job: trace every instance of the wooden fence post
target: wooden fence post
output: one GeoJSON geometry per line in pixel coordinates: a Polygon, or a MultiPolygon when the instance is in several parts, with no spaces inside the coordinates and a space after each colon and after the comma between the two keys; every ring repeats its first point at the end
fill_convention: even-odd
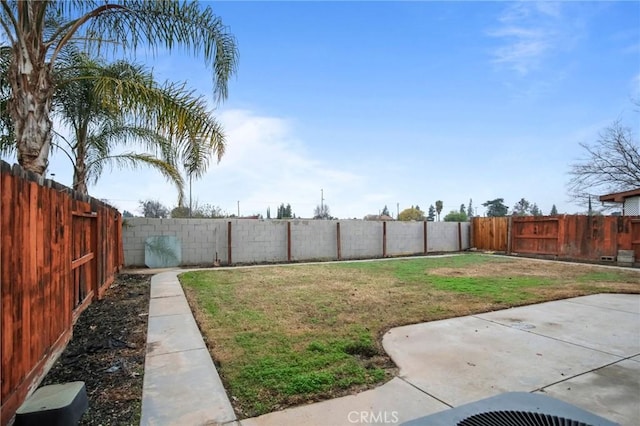
{"type": "Polygon", "coordinates": [[[228,254],[228,265],[230,266],[232,263],[232,222],[228,220],[227,233],[228,254]]]}
{"type": "Polygon", "coordinates": [[[428,248],[427,231],[427,227],[428,225],[426,220],[424,221],[423,222],[423,250],[425,255],[429,254],[428,253],[428,248]]]}
{"type": "Polygon", "coordinates": [[[340,226],[340,222],[337,222],[336,224],[337,240],[337,260],[342,260],[341,249],[341,239],[340,226]]]}
{"type": "Polygon", "coordinates": [[[385,220],[383,223],[383,251],[382,258],[387,257],[387,224],[385,220]]]}
{"type": "Polygon", "coordinates": [[[457,225],[458,231],[458,251],[462,251],[462,243],[461,226],[461,222],[458,222],[458,227],[457,225]]]}
{"type": "Polygon", "coordinates": [[[291,222],[289,221],[287,221],[287,258],[288,262],[291,262],[291,222]]]}
{"type": "Polygon", "coordinates": [[[507,223],[507,255],[511,255],[512,251],[512,227],[513,217],[509,216],[507,223]]]}

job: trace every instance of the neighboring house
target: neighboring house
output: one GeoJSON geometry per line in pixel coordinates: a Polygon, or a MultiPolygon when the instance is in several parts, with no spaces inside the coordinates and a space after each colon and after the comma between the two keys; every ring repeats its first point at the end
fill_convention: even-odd
{"type": "Polygon", "coordinates": [[[622,204],[622,216],[640,216],[640,188],[638,188],[633,190],[609,194],[598,197],[601,202],[619,203],[622,204]]]}

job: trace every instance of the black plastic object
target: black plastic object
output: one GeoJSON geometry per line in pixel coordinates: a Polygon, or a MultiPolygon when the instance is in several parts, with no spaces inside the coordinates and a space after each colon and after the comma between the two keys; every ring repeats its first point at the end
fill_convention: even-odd
{"type": "Polygon", "coordinates": [[[546,395],[521,392],[510,392],[467,404],[407,422],[401,425],[406,426],[563,426],[620,426],[615,423],[572,405],[546,395]]]}
{"type": "Polygon", "coordinates": [[[459,422],[457,426],[591,426],[582,422],[541,413],[518,411],[492,411],[471,416],[459,422]]]}
{"type": "Polygon", "coordinates": [[[74,382],[44,386],[36,390],[22,405],[16,412],[15,422],[15,426],[39,426],[43,425],[52,426],[70,426],[77,425],[80,419],[88,407],[88,399],[84,382],[74,382]]]}

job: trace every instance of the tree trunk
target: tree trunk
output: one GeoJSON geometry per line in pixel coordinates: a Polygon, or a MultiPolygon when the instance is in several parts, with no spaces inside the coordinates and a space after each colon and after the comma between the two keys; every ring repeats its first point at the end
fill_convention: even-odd
{"type": "Polygon", "coordinates": [[[73,189],[77,191],[82,194],[86,195],[88,194],[87,179],[87,174],[86,169],[83,163],[77,163],[74,169],[73,184],[73,189]]]}
{"type": "Polygon", "coordinates": [[[13,46],[13,54],[8,75],[12,90],[12,97],[10,101],[10,113],[15,126],[16,143],[18,162],[23,168],[43,176],[47,168],[52,135],[52,122],[50,114],[53,92],[51,69],[50,64],[46,63],[45,50],[38,33],[34,32],[27,34],[13,46]]]}
{"type": "Polygon", "coordinates": [[[86,143],[87,138],[86,123],[82,128],[82,129],[76,132],[76,141],[75,158],[73,182],[73,189],[81,193],[86,195],[88,194],[87,181],[87,171],[86,158],[87,154],[86,143]]]}

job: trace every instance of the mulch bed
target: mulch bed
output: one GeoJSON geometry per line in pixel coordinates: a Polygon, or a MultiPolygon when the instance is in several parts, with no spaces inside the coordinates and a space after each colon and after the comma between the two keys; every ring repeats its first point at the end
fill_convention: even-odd
{"type": "Polygon", "coordinates": [[[81,315],[74,327],[72,340],[44,379],[42,385],[78,381],[85,381],[89,400],[89,408],[82,417],[80,425],[138,425],[140,421],[149,300],[150,275],[135,275],[119,274],[102,301],[94,301],[81,315]]]}

